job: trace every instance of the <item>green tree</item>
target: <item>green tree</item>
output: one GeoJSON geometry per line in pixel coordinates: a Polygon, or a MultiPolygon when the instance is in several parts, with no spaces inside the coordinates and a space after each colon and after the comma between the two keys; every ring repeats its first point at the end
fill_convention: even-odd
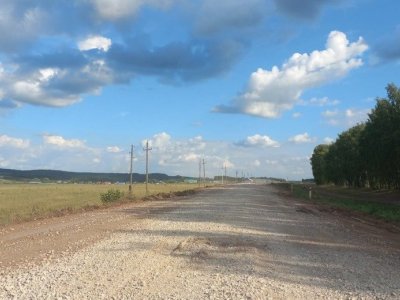
{"type": "Polygon", "coordinates": [[[365,160],[361,157],[360,140],[361,136],[365,128],[365,124],[359,124],[340,134],[335,144],[337,153],[336,151],[337,158],[335,158],[341,162],[335,167],[340,168],[341,182],[345,183],[350,186],[357,187],[364,186],[365,180],[365,160]]]}
{"type": "Polygon", "coordinates": [[[366,127],[361,139],[362,155],[367,160],[367,168],[368,178],[372,186],[378,188],[400,188],[400,90],[393,84],[389,84],[386,89],[388,98],[377,98],[377,102],[375,107],[369,115],[369,119],[366,124],[366,127]]]}
{"type": "Polygon", "coordinates": [[[330,146],[325,144],[321,144],[321,145],[316,146],[313,152],[312,156],[310,160],[312,168],[312,170],[315,182],[319,185],[328,183],[327,171],[326,166],[326,156],[329,151],[330,146]]]}

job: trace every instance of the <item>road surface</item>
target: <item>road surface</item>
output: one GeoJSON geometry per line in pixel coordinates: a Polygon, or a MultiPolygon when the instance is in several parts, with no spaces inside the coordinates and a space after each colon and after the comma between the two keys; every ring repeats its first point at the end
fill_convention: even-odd
{"type": "Polygon", "coordinates": [[[4,228],[0,233],[0,299],[319,299],[400,299],[400,242],[399,233],[377,228],[347,217],[334,215],[293,199],[281,195],[271,185],[238,185],[204,190],[194,195],[159,201],[131,204],[115,208],[35,222],[4,228]]]}

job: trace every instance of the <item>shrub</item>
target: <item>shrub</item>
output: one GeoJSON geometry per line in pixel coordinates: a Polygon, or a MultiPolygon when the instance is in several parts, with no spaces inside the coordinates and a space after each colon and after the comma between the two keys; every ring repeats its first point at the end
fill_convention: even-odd
{"type": "Polygon", "coordinates": [[[108,203],[117,201],[124,196],[124,193],[119,190],[115,190],[111,189],[106,192],[107,193],[103,193],[100,195],[102,203],[108,203]]]}

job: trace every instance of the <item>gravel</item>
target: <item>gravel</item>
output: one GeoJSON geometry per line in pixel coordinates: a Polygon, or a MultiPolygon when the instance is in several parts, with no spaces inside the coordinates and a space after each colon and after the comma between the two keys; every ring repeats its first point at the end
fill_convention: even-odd
{"type": "MultiPolygon", "coordinates": [[[[342,217],[327,214],[289,198],[279,196],[272,186],[239,185],[223,188],[206,190],[193,196],[176,198],[166,202],[146,203],[137,209],[133,206],[120,209],[119,223],[106,235],[88,245],[78,249],[67,247],[61,252],[55,252],[50,248],[40,261],[21,263],[0,269],[0,299],[317,299],[400,299],[400,240],[399,235],[342,217]]],[[[63,229],[58,228],[58,236],[63,235],[63,229]]]]}

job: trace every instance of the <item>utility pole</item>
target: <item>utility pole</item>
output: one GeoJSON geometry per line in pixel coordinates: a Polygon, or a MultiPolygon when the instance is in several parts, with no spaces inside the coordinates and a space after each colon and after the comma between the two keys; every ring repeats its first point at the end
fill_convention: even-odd
{"type": "Polygon", "coordinates": [[[129,192],[130,196],[132,193],[132,179],[133,163],[133,145],[131,145],[130,158],[130,177],[129,192]]]}
{"type": "Polygon", "coordinates": [[[236,173],[235,180],[237,184],[238,181],[238,172],[236,169],[236,173]]]}
{"type": "Polygon", "coordinates": [[[145,151],[146,151],[146,195],[148,195],[148,171],[149,155],[149,151],[153,150],[151,149],[153,148],[149,148],[149,144],[147,139],[146,143],[146,147],[142,149],[145,151]]]}
{"type": "Polygon", "coordinates": [[[198,183],[200,187],[201,184],[201,169],[202,161],[200,158],[199,163],[199,170],[198,183]]]}
{"type": "Polygon", "coordinates": [[[224,174],[226,182],[228,181],[227,178],[227,168],[225,163],[224,166],[224,174]]]}
{"type": "Polygon", "coordinates": [[[202,161],[203,169],[203,175],[204,187],[206,184],[205,169],[205,164],[206,164],[204,159],[204,157],[202,161]]]}
{"type": "Polygon", "coordinates": [[[224,165],[223,163],[221,178],[221,183],[223,186],[224,182],[224,165]]]}

